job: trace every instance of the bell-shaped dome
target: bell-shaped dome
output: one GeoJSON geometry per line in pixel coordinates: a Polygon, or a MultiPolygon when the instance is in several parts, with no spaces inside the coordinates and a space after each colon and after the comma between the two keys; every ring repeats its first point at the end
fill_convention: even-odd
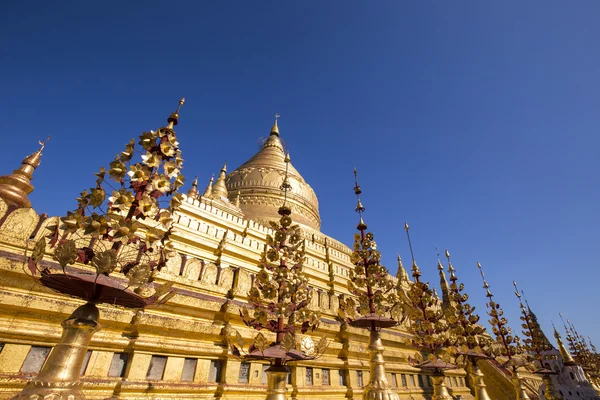
{"type": "MultiPolygon", "coordinates": [[[[284,193],[281,188],[286,172],[285,154],[283,146],[279,137],[279,130],[276,121],[270,135],[263,145],[260,151],[242,165],[227,176],[227,189],[230,201],[237,200],[239,193],[239,206],[246,218],[268,225],[269,221],[279,221],[278,209],[284,203],[284,193]]],[[[321,222],[318,207],[318,200],[313,190],[298,172],[290,163],[288,173],[291,187],[287,195],[287,205],[293,210],[293,221],[320,231],[321,222]]]]}

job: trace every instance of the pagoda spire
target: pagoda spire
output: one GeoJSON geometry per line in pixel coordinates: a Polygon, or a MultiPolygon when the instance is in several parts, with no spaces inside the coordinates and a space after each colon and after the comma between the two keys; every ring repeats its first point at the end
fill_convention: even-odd
{"type": "Polygon", "coordinates": [[[198,196],[199,195],[198,190],[198,176],[196,176],[192,184],[192,187],[188,190],[187,195],[189,197],[193,199],[196,199],[198,196]]]}
{"type": "Polygon", "coordinates": [[[412,275],[416,283],[419,283],[420,276],[422,275],[416,261],[413,250],[409,231],[410,227],[409,227],[408,223],[405,222],[404,227],[405,232],[406,232],[412,259],[412,275]]]}
{"type": "Polygon", "coordinates": [[[409,275],[407,271],[404,267],[400,256],[398,253],[397,258],[398,266],[397,277],[401,282],[408,281],[410,281],[409,275]]]}
{"type": "Polygon", "coordinates": [[[279,136],[278,122],[278,118],[280,117],[279,113],[276,113],[275,116],[275,121],[271,129],[270,134],[271,135],[279,136]]]}
{"type": "Polygon", "coordinates": [[[211,198],[212,196],[213,186],[214,176],[215,175],[211,176],[209,183],[203,195],[203,197],[211,198]]]}
{"type": "Polygon", "coordinates": [[[567,366],[573,366],[577,364],[565,346],[561,339],[561,335],[558,332],[556,328],[553,323],[554,332],[554,336],[556,339],[559,351],[563,360],[564,365],[567,366]]]}
{"type": "Polygon", "coordinates": [[[214,197],[218,199],[223,198],[228,199],[228,193],[225,182],[227,169],[226,168],[227,163],[225,162],[219,174],[217,181],[214,183],[212,191],[214,197]]]}
{"type": "Polygon", "coordinates": [[[173,127],[178,124],[179,115],[179,111],[181,107],[185,104],[185,99],[183,96],[179,102],[179,105],[175,112],[171,113],[167,120],[168,124],[167,128],[171,129],[175,128],[173,127]]]}
{"type": "Polygon", "coordinates": [[[42,153],[50,137],[49,136],[45,142],[39,141],[40,146],[39,150],[23,159],[21,165],[18,169],[14,170],[12,174],[0,177],[0,197],[9,205],[14,205],[19,208],[32,207],[27,195],[32,192],[34,188],[31,182],[34,170],[40,165],[42,153]]]}
{"type": "MultiPolygon", "coordinates": [[[[440,286],[442,293],[442,306],[446,308],[451,305],[449,284],[446,277],[443,266],[440,260],[438,258],[438,268],[440,280],[440,286]]],[[[450,266],[450,253],[446,249],[445,254],[450,266]]]]}

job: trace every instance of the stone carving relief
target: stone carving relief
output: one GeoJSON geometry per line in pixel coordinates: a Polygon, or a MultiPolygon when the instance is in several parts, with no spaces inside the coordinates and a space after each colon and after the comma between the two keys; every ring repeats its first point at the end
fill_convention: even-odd
{"type": "Polygon", "coordinates": [[[178,276],[180,272],[182,263],[182,258],[180,254],[179,253],[175,253],[175,255],[168,260],[166,264],[166,272],[172,275],[178,276]]]}
{"type": "Polygon", "coordinates": [[[186,262],[183,275],[188,279],[195,281],[199,280],[202,267],[202,263],[198,259],[192,258],[188,258],[187,262],[186,262]]]}
{"type": "Polygon", "coordinates": [[[218,285],[226,289],[231,289],[233,285],[234,275],[234,270],[231,268],[223,268],[220,273],[218,285]]]}
{"type": "Polygon", "coordinates": [[[234,294],[244,296],[250,291],[252,284],[252,279],[250,275],[246,270],[242,269],[238,269],[237,274],[237,278],[235,283],[235,287],[234,294]]]}
{"type": "Polygon", "coordinates": [[[0,228],[0,232],[2,239],[18,245],[24,246],[27,240],[37,225],[39,218],[38,214],[31,208],[21,208],[10,213],[0,228]]]}
{"type": "Polygon", "coordinates": [[[218,268],[215,264],[211,263],[205,265],[204,270],[202,274],[201,282],[202,284],[215,285],[216,283],[218,272],[218,268]]]}

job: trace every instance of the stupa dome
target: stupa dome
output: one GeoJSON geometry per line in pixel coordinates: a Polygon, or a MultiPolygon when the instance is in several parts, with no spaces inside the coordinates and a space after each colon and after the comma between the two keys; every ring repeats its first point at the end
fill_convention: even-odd
{"type": "MultiPolygon", "coordinates": [[[[226,176],[226,184],[229,198],[232,202],[239,195],[239,206],[246,218],[268,225],[268,221],[277,221],[280,217],[277,212],[284,200],[284,192],[280,189],[286,173],[285,153],[283,145],[279,137],[279,130],[276,121],[268,138],[264,143],[260,151],[242,165],[226,176]]],[[[291,208],[293,221],[319,231],[321,223],[318,207],[318,200],[313,190],[295,168],[289,162],[289,180],[291,187],[287,195],[287,205],[291,208]]]]}

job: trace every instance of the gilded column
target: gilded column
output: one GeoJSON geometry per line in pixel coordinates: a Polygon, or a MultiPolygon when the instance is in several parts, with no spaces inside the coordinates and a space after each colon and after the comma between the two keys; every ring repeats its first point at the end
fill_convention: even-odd
{"type": "Polygon", "coordinates": [[[471,379],[473,383],[473,387],[475,394],[475,400],[491,400],[487,392],[486,386],[483,380],[484,375],[481,371],[477,364],[477,359],[473,358],[470,358],[469,365],[470,369],[470,373],[471,379]]]}
{"type": "Polygon", "coordinates": [[[36,400],[40,399],[49,400],[72,400],[85,399],[82,390],[82,385],[80,381],[80,371],[91,339],[94,333],[100,330],[100,325],[97,321],[100,313],[93,303],[86,303],[75,310],[70,317],[62,322],[63,332],[60,342],[54,347],[42,369],[36,377],[26,385],[22,392],[12,399],[19,399],[36,400]]]}
{"type": "Polygon", "coordinates": [[[386,377],[385,364],[383,353],[384,348],[381,341],[380,335],[378,330],[370,330],[370,340],[369,349],[371,357],[370,358],[370,381],[365,388],[363,398],[365,400],[399,400],[399,395],[391,389],[386,377]]]}

